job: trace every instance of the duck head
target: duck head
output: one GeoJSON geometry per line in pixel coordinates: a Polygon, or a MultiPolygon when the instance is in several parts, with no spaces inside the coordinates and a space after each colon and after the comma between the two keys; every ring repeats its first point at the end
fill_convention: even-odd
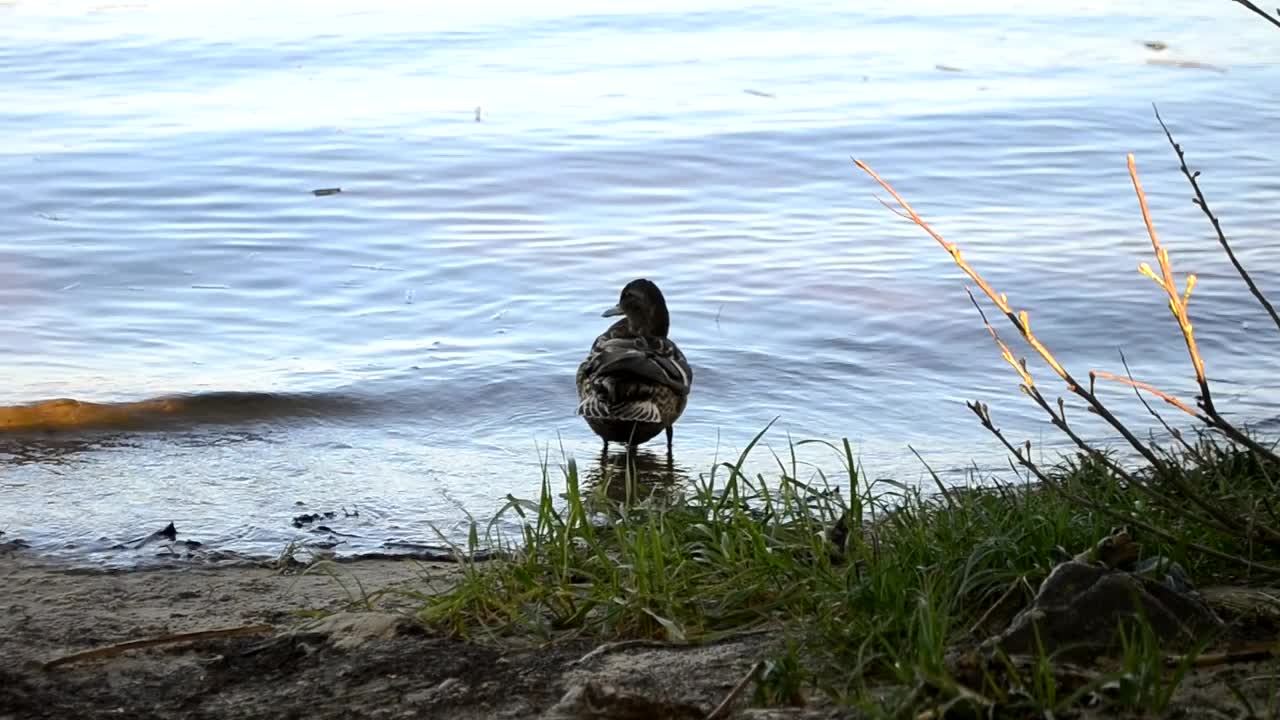
{"type": "Polygon", "coordinates": [[[664,297],[657,285],[646,279],[637,279],[628,283],[622,290],[618,304],[602,313],[603,317],[625,316],[630,328],[635,335],[664,337],[668,334],[670,320],[664,297]]]}

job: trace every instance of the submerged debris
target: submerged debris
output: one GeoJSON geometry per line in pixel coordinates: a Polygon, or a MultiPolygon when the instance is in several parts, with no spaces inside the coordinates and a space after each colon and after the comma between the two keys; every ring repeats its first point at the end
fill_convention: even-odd
{"type": "MultiPolygon", "coordinates": [[[[0,542],[0,555],[9,554],[22,549],[27,549],[31,547],[30,543],[21,539],[13,539],[15,540],[0,542]]],[[[0,531],[0,540],[7,533],[0,531]]]]}
{"type": "Polygon", "coordinates": [[[332,519],[336,517],[336,513],[331,511],[320,513],[306,513],[296,516],[292,520],[292,525],[297,529],[323,519],[332,519]]]}
{"type": "Polygon", "coordinates": [[[113,549],[123,549],[127,546],[131,546],[134,549],[139,549],[154,542],[163,540],[171,543],[176,541],[177,533],[174,523],[170,522],[166,527],[142,538],[137,538],[115,546],[113,549]]]}

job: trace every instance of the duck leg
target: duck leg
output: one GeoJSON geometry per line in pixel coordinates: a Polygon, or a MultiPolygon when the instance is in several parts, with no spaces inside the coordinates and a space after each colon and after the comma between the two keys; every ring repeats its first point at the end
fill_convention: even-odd
{"type": "Polygon", "coordinates": [[[673,427],[669,425],[665,427],[665,432],[667,444],[668,455],[670,455],[672,451],[673,443],[673,427]]]}

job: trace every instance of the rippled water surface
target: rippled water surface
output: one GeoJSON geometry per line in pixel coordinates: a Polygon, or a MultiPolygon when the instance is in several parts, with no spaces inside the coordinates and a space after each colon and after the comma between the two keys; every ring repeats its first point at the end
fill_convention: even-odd
{"type": "MultiPolygon", "coordinates": [[[[221,548],[268,555],[307,533],[289,524],[299,512],[333,510],[342,550],[380,549],[389,541],[464,537],[466,511],[484,520],[511,494],[535,495],[542,461],[576,457],[587,475],[599,474],[599,444],[575,414],[574,370],[626,280],[647,275],[667,292],[676,338],[697,369],[692,404],[676,431],[676,473],[691,476],[736,453],[776,415],[765,444],[782,454],[791,438],[851,439],[870,475],[919,480],[909,444],[944,471],[1005,464],[962,401],[981,397],[1009,433],[1039,442],[1054,437],[1017,389],[964,294],[965,279],[931,238],[882,207],[849,156],[869,161],[1018,306],[1031,309],[1034,328],[1080,376],[1091,366],[1119,371],[1122,346],[1136,374],[1190,397],[1190,366],[1157,289],[1134,270],[1151,253],[1124,164],[1134,151],[1175,268],[1201,274],[1192,309],[1219,403],[1264,426],[1274,420],[1280,338],[1246,294],[1197,212],[1150,110],[1154,101],[1203,174],[1204,188],[1262,287],[1280,287],[1278,35],[1232,2],[765,2],[469,3],[460,9],[385,0],[370,3],[0,2],[0,404],[66,397],[102,403],[211,392],[150,428],[0,435],[0,529],[51,553],[88,557],[174,521],[182,535],[221,548]]],[[[839,458],[808,445],[807,457],[838,473],[839,458]]]]}

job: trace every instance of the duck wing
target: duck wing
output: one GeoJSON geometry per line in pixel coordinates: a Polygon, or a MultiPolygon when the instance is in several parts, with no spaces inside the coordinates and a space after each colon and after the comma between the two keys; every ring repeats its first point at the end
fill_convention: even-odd
{"type": "Polygon", "coordinates": [[[613,338],[603,337],[597,340],[592,353],[584,365],[585,373],[596,377],[615,376],[633,382],[649,382],[665,386],[682,396],[689,393],[692,381],[692,370],[677,346],[667,338],[655,337],[629,337],[613,338]]]}
{"type": "Polygon", "coordinates": [[[679,348],[667,338],[618,335],[611,331],[597,338],[588,357],[579,367],[577,377],[580,400],[578,414],[591,418],[652,423],[662,423],[662,414],[658,398],[663,394],[680,398],[681,407],[690,390],[693,372],[679,348]]]}

